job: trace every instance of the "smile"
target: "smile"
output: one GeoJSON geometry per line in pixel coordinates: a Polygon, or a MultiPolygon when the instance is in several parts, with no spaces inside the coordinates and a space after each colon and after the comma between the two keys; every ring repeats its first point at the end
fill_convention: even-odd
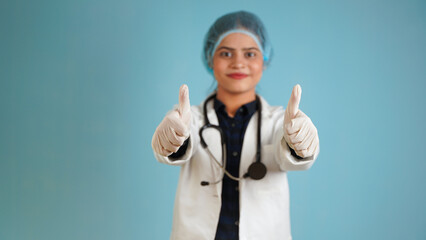
{"type": "Polygon", "coordinates": [[[231,73],[233,74],[229,74],[226,76],[230,77],[234,79],[242,79],[247,77],[248,76],[247,74],[239,73],[231,73]]]}

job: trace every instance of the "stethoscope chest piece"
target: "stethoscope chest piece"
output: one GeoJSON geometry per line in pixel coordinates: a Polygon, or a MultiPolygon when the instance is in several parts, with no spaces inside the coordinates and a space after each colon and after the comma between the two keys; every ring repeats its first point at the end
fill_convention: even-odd
{"type": "Polygon", "coordinates": [[[251,178],[255,180],[259,180],[263,178],[266,174],[267,170],[266,167],[263,163],[259,162],[255,162],[251,164],[248,169],[247,175],[251,178]]]}

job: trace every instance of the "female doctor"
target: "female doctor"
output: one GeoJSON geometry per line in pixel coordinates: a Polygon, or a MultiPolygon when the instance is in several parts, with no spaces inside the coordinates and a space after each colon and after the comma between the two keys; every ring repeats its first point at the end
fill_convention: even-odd
{"type": "Polygon", "coordinates": [[[268,239],[291,239],[289,212],[289,192],[286,172],[293,170],[305,170],[311,167],[319,152],[319,142],[317,130],[310,118],[299,109],[302,88],[298,85],[294,87],[285,110],[279,106],[271,106],[261,97],[257,95],[255,90],[264,70],[271,60],[271,46],[263,24],[257,16],[249,12],[239,11],[222,16],[212,25],[205,38],[203,55],[205,63],[217,82],[217,89],[199,106],[190,106],[189,91],[186,85],[181,86],[179,94],[179,104],[165,116],[153,135],[152,146],[156,159],[162,163],[181,166],[180,176],[175,201],[171,239],[197,240],[204,239],[268,239]]]}

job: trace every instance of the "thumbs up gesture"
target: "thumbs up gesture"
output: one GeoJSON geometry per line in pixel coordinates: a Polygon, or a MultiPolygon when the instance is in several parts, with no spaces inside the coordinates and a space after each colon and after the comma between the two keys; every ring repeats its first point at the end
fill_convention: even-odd
{"type": "Polygon", "coordinates": [[[185,141],[189,136],[191,120],[192,117],[191,114],[189,96],[189,91],[187,85],[183,84],[180,88],[179,95],[179,103],[178,108],[174,110],[167,114],[157,128],[153,136],[152,141],[152,147],[155,152],[163,156],[168,156],[175,152],[182,146],[185,141]]]}
{"type": "Polygon", "coordinates": [[[289,102],[285,111],[284,120],[284,137],[288,145],[295,151],[297,155],[303,158],[309,157],[313,155],[316,151],[319,145],[319,140],[317,130],[310,118],[299,109],[299,105],[301,97],[301,87],[297,84],[293,89],[289,102]]]}

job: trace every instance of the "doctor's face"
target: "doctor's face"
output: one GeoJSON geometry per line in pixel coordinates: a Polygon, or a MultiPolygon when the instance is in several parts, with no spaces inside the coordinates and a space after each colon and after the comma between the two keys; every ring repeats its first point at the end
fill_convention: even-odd
{"type": "Polygon", "coordinates": [[[259,47],[251,37],[242,33],[231,33],[222,40],[213,56],[213,72],[218,84],[218,91],[226,92],[228,94],[240,94],[252,92],[255,94],[255,87],[262,77],[263,65],[263,57],[259,47]]]}

